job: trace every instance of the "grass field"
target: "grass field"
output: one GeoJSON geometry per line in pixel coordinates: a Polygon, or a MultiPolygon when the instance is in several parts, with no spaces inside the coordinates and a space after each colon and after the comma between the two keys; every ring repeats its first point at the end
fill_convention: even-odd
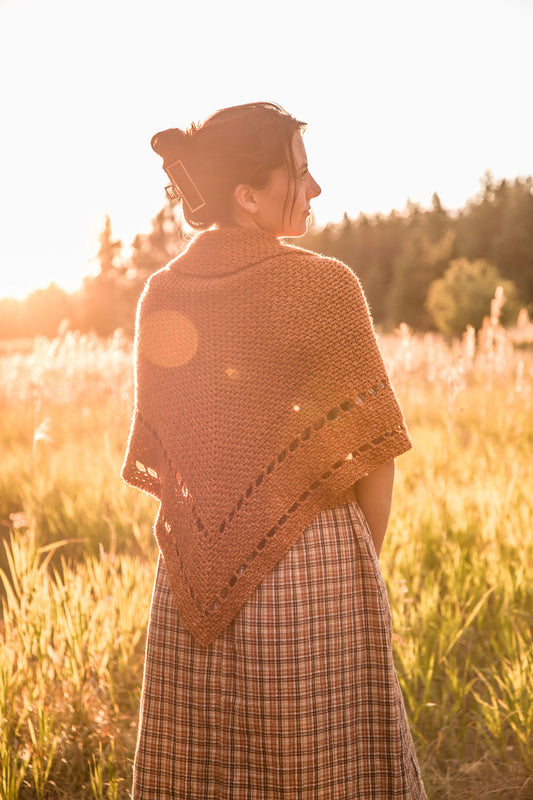
{"type": "MultiPolygon", "coordinates": [[[[144,639],[156,556],[151,530],[155,501],[122,484],[119,475],[131,408],[131,349],[120,335],[106,342],[66,332],[55,341],[37,340],[32,351],[7,352],[0,359],[0,434],[3,454],[0,475],[0,521],[3,609],[0,624],[0,800],[55,798],[109,800],[129,796],[142,672],[144,639]]],[[[477,341],[470,331],[462,341],[449,344],[435,336],[413,337],[406,328],[382,340],[383,351],[412,433],[414,451],[398,459],[393,514],[381,560],[394,615],[397,666],[430,799],[453,800],[529,800],[533,796],[533,351],[516,346],[494,318],[477,341]]]]}

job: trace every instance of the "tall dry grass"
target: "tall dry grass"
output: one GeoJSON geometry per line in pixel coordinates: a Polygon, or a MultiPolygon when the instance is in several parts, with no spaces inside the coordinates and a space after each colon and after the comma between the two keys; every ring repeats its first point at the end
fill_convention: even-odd
{"type": "MultiPolygon", "coordinates": [[[[105,342],[66,331],[54,341],[37,340],[32,352],[0,358],[2,468],[0,475],[3,605],[0,627],[0,800],[39,798],[128,798],[143,659],[143,646],[156,554],[151,532],[155,502],[120,483],[119,473],[131,408],[131,347],[120,334],[105,342]]],[[[461,341],[447,342],[439,336],[415,336],[405,327],[382,341],[383,352],[411,429],[415,449],[398,460],[393,514],[381,560],[395,619],[395,651],[398,669],[430,798],[526,800],[533,797],[533,362],[527,320],[512,334],[500,327],[496,297],[492,315],[478,336],[470,329],[461,341]]]]}

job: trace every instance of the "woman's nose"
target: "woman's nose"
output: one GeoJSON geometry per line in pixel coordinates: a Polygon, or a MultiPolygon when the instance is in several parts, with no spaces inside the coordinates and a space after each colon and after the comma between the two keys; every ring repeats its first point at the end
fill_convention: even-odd
{"type": "Polygon", "coordinates": [[[311,175],[311,185],[309,191],[309,196],[311,197],[315,197],[321,194],[321,188],[320,186],[311,175]]]}

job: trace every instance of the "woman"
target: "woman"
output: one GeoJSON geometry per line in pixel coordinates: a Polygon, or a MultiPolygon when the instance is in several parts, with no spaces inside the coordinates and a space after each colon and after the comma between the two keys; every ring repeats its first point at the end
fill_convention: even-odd
{"type": "Polygon", "coordinates": [[[199,127],[159,132],[151,142],[171,180],[170,193],[182,197],[185,220],[201,232],[178,258],[150,278],[140,303],[137,322],[136,405],[123,475],[128,482],[161,500],[155,530],[161,553],[151,606],[134,782],[134,800],[276,799],[323,800],[425,797],[392,658],[390,613],[377,558],[389,517],[395,457],[411,447],[401,412],[386,375],[359,282],[344,264],[279,242],[305,233],[311,200],[321,192],[309,170],[302,136],[305,125],[272,103],[256,103],[220,110],[199,127]]]}

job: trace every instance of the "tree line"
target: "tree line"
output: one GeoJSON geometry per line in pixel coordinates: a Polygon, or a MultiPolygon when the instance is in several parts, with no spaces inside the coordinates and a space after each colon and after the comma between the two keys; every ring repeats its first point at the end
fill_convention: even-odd
{"type": "MultiPolygon", "coordinates": [[[[416,331],[439,330],[457,335],[469,324],[479,327],[488,310],[497,286],[502,286],[506,300],[503,309],[503,321],[513,322],[521,306],[533,313],[533,177],[519,177],[513,180],[495,180],[488,171],[482,178],[480,192],[456,212],[444,209],[438,196],[434,193],[430,209],[409,202],[403,212],[393,211],[389,214],[360,215],[354,219],[345,214],[342,221],[321,226],[312,225],[305,236],[293,241],[298,245],[342,260],[357,273],[365,290],[375,323],[386,330],[405,322],[416,331]]],[[[168,201],[154,218],[148,233],[137,235],[128,250],[113,236],[111,222],[107,216],[100,238],[98,254],[99,273],[85,278],[80,292],[69,294],[55,285],[33,292],[24,300],[0,299],[0,339],[26,337],[39,333],[52,337],[63,320],[67,319],[71,328],[106,336],[119,327],[133,334],[136,305],[146,279],[186,247],[188,238],[176,202],[168,201]]]]}
{"type": "Polygon", "coordinates": [[[503,320],[513,322],[521,306],[533,311],[533,177],[496,181],[488,171],[483,177],[480,192],[461,209],[453,213],[444,209],[437,194],[433,195],[431,208],[425,209],[410,202],[403,213],[393,212],[388,215],[361,215],[354,220],[345,216],[341,223],[310,230],[300,241],[302,245],[338,258],[354,269],[363,284],[375,322],[387,330],[404,322],[417,331],[437,330],[449,333],[461,333],[468,323],[478,328],[488,311],[497,286],[502,285],[506,297],[503,320]]]}

